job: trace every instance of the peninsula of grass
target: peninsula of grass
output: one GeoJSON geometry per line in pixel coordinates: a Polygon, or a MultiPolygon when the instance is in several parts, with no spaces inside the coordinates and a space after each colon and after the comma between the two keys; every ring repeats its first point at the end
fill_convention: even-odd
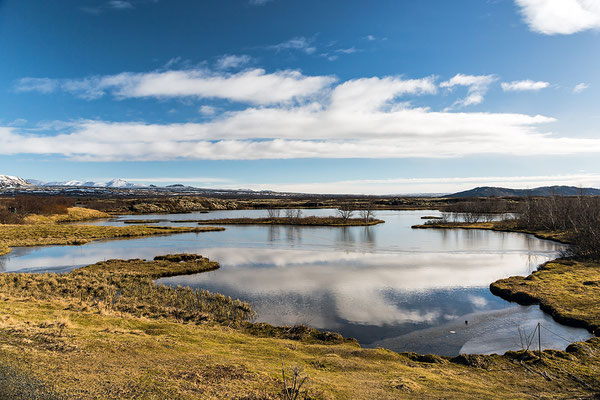
{"type": "Polygon", "coordinates": [[[303,332],[299,327],[281,328],[247,322],[254,317],[251,307],[246,303],[206,291],[157,285],[152,281],[159,277],[203,272],[218,269],[218,264],[196,255],[180,254],[158,257],[154,261],[134,260],[111,260],[75,270],[67,274],[0,274],[0,383],[0,398],[23,398],[33,391],[44,399],[131,399],[145,398],[168,399],[283,399],[282,362],[288,377],[293,366],[308,379],[299,398],[322,399],[379,399],[590,398],[600,390],[600,340],[596,338],[569,347],[568,351],[544,350],[542,360],[529,351],[511,352],[504,355],[463,355],[453,358],[407,353],[398,354],[384,349],[362,349],[354,341],[294,340],[279,335],[283,332],[303,332]]]}
{"type": "Polygon", "coordinates": [[[167,219],[128,219],[119,221],[125,224],[154,224],[164,222],[169,222],[169,220],[167,219]]]}
{"type": "Polygon", "coordinates": [[[558,259],[542,265],[539,270],[526,277],[515,276],[497,281],[491,284],[490,288],[493,293],[507,300],[523,304],[539,304],[541,309],[553,316],[558,322],[568,325],[587,328],[590,332],[600,335],[600,264],[592,262],[586,262],[563,259],[558,259]]]}
{"type": "Polygon", "coordinates": [[[12,225],[0,224],[0,255],[8,254],[11,247],[26,247],[48,245],[81,245],[95,240],[140,237],[144,236],[196,232],[223,231],[223,227],[164,227],[138,226],[116,227],[112,226],[78,225],[65,224],[62,222],[88,220],[92,218],[103,218],[106,214],[93,210],[75,209],[64,215],[42,216],[32,215],[25,217],[25,224],[16,224],[12,225]]]}
{"type": "Polygon", "coordinates": [[[527,229],[519,227],[515,221],[507,221],[477,222],[473,223],[463,222],[440,222],[434,219],[432,223],[421,224],[412,226],[413,229],[479,229],[503,232],[510,232],[530,234],[540,239],[556,241],[557,242],[567,244],[571,243],[572,239],[569,232],[563,231],[541,230],[527,229]]]}
{"type": "Polygon", "coordinates": [[[230,218],[220,219],[198,220],[188,220],[170,221],[176,223],[196,223],[202,225],[208,225],[213,224],[222,225],[226,224],[237,225],[283,225],[306,226],[329,226],[336,227],[343,226],[371,226],[386,222],[378,219],[350,218],[345,219],[338,217],[322,217],[308,216],[310,217],[292,218],[283,217],[281,218],[230,218]]]}

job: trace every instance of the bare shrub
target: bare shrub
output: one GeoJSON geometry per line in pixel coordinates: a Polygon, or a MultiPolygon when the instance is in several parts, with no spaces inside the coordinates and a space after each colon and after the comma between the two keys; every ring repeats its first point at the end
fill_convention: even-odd
{"type": "Polygon", "coordinates": [[[565,232],[570,237],[572,244],[563,255],[587,259],[600,260],[600,198],[580,196],[573,197],[557,196],[552,196],[541,198],[527,198],[521,204],[515,223],[517,227],[522,229],[565,232]]]}
{"type": "MultiPolygon", "coordinates": [[[[293,366],[289,370],[291,376],[288,381],[286,377],[286,370],[282,356],[281,360],[282,368],[283,387],[284,399],[287,400],[296,400],[300,398],[301,392],[302,387],[308,378],[305,374],[304,376],[302,369],[297,365],[293,366]]],[[[306,399],[306,391],[304,394],[306,399]]]]}
{"type": "Polygon", "coordinates": [[[267,209],[267,215],[269,219],[275,219],[279,218],[281,214],[281,210],[279,209],[269,208],[271,209],[267,209]]]}
{"type": "Polygon", "coordinates": [[[374,201],[373,199],[369,199],[365,204],[364,209],[363,209],[359,212],[360,216],[365,222],[366,223],[370,221],[375,218],[374,205],[374,201]]]}
{"type": "Polygon", "coordinates": [[[350,204],[345,204],[341,206],[341,207],[337,209],[337,213],[338,217],[345,221],[349,220],[354,214],[355,210],[353,206],[350,204]]]}
{"type": "Polygon", "coordinates": [[[298,209],[296,210],[292,209],[288,209],[285,213],[286,218],[296,220],[302,218],[302,214],[303,214],[302,210],[298,209]]]}

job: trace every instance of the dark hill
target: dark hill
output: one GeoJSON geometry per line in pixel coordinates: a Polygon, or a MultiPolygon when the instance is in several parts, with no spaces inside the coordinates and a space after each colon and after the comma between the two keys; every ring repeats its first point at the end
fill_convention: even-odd
{"type": "Polygon", "coordinates": [[[512,197],[535,196],[547,196],[556,195],[565,196],[588,195],[600,195],[600,189],[590,188],[583,188],[572,186],[547,186],[530,189],[514,189],[498,187],[479,187],[469,190],[448,195],[444,197],[457,198],[480,197],[512,197]]]}

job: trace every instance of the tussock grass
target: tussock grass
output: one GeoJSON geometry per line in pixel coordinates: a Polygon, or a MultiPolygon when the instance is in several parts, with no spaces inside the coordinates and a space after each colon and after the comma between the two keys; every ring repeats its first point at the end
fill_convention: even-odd
{"type": "Polygon", "coordinates": [[[199,273],[219,268],[219,264],[198,256],[192,258],[188,255],[187,259],[177,262],[161,259],[153,261],[135,260],[110,260],[74,270],[67,274],[0,274],[0,292],[16,298],[30,297],[40,300],[65,300],[76,301],[83,308],[94,308],[105,312],[116,311],[147,318],[165,318],[183,322],[201,323],[208,320],[237,326],[254,315],[252,310],[248,304],[220,294],[214,294],[207,291],[181,287],[174,288],[155,284],[154,280],[161,277],[199,273]]]}

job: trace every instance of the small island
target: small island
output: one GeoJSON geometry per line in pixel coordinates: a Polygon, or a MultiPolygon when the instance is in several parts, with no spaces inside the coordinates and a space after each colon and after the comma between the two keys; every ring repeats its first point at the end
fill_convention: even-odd
{"type": "Polygon", "coordinates": [[[371,226],[386,222],[379,219],[375,219],[332,217],[334,216],[324,217],[308,216],[306,217],[285,217],[271,218],[267,217],[263,218],[232,218],[201,220],[175,221],[172,222],[179,222],[196,223],[200,225],[220,225],[224,224],[239,225],[283,225],[306,226],[371,226]]]}

